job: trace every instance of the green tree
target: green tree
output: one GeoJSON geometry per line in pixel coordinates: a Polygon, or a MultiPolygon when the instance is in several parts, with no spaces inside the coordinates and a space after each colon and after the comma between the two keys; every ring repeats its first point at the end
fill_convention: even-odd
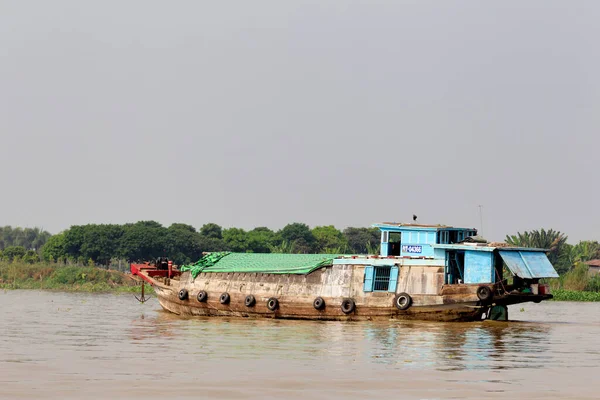
{"type": "Polygon", "coordinates": [[[315,239],[317,253],[346,253],[348,246],[348,241],[341,231],[337,229],[332,225],[327,226],[318,226],[312,229],[312,233],[315,239]]]}
{"type": "Polygon", "coordinates": [[[571,257],[574,263],[580,262],[584,262],[600,258],[600,243],[596,241],[581,241],[573,246],[570,250],[571,257]]]}
{"type": "Polygon", "coordinates": [[[35,236],[31,243],[31,248],[38,251],[42,248],[47,241],[52,236],[50,233],[39,228],[33,228],[34,232],[35,232],[35,236]]]}
{"type": "Polygon", "coordinates": [[[167,229],[166,244],[166,253],[168,258],[178,265],[185,264],[201,259],[200,235],[195,228],[189,225],[180,223],[174,223],[167,229]]]}
{"type": "Polygon", "coordinates": [[[0,228],[0,250],[13,245],[13,238],[12,236],[13,230],[11,226],[4,226],[0,228]]]}
{"type": "Polygon", "coordinates": [[[124,232],[120,243],[119,254],[121,257],[130,261],[145,261],[153,260],[159,257],[166,256],[166,245],[165,241],[167,230],[160,224],[154,221],[140,221],[134,224],[126,224],[124,227],[124,232]]]}
{"type": "Polygon", "coordinates": [[[124,232],[123,226],[117,225],[104,225],[88,224],[83,227],[83,240],[80,249],[80,255],[87,260],[92,260],[95,264],[108,266],[111,259],[118,253],[120,245],[124,232]]]}
{"type": "Polygon", "coordinates": [[[552,229],[546,230],[542,229],[540,230],[526,231],[522,233],[519,232],[515,235],[506,235],[506,242],[514,246],[547,249],[547,255],[550,262],[552,263],[559,273],[565,273],[571,266],[564,263],[565,256],[565,250],[569,250],[568,246],[566,242],[567,236],[559,231],[555,231],[552,229]]]}
{"type": "Polygon", "coordinates": [[[222,227],[214,223],[208,223],[203,225],[200,229],[200,234],[205,237],[210,238],[218,239],[222,239],[222,227]]]}
{"type": "Polygon", "coordinates": [[[211,238],[200,236],[199,243],[200,248],[202,252],[209,252],[224,251],[226,250],[225,245],[222,239],[215,238],[211,238]]]}
{"type": "Polygon", "coordinates": [[[33,264],[40,261],[40,258],[37,252],[33,250],[29,250],[23,255],[22,259],[24,263],[33,264]]]}
{"type": "Polygon", "coordinates": [[[230,228],[224,230],[222,234],[225,247],[230,251],[237,252],[245,252],[249,249],[247,233],[243,229],[237,228],[230,228]]]}
{"type": "Polygon", "coordinates": [[[600,244],[596,241],[581,241],[575,245],[566,244],[563,248],[559,264],[568,266],[572,269],[576,264],[600,258],[600,244]]]}
{"type": "Polygon", "coordinates": [[[21,258],[26,254],[27,250],[22,246],[8,246],[10,247],[6,247],[3,251],[3,258],[8,261],[12,261],[16,258],[21,258]]]}
{"type": "Polygon", "coordinates": [[[296,222],[287,225],[279,232],[279,236],[281,236],[282,240],[289,242],[292,246],[294,253],[314,253],[315,239],[308,225],[296,222]]]}
{"type": "Polygon", "coordinates": [[[49,261],[63,259],[67,257],[66,248],[66,241],[64,232],[56,235],[51,236],[42,248],[41,251],[42,260],[49,261]]]}
{"type": "Polygon", "coordinates": [[[222,232],[222,227],[214,223],[208,223],[203,225],[200,229],[199,245],[202,252],[209,252],[222,251],[226,250],[225,245],[222,239],[223,237],[222,232]]]}
{"type": "Polygon", "coordinates": [[[64,232],[64,240],[65,252],[68,258],[77,259],[81,254],[81,248],[84,242],[85,232],[85,227],[80,225],[72,226],[64,232]]]}
{"type": "Polygon", "coordinates": [[[267,253],[271,252],[271,246],[275,246],[278,241],[277,236],[273,231],[268,228],[264,227],[257,227],[247,232],[248,250],[257,253],[267,253]]]}
{"type": "Polygon", "coordinates": [[[344,229],[343,234],[347,240],[352,253],[357,254],[364,254],[368,253],[368,249],[374,249],[379,245],[381,236],[380,232],[378,228],[367,228],[349,227],[344,229]]]}
{"type": "Polygon", "coordinates": [[[12,246],[21,246],[27,249],[39,250],[45,243],[51,235],[50,233],[39,228],[24,228],[17,227],[13,228],[10,226],[5,226],[0,228],[0,249],[12,246]]]}

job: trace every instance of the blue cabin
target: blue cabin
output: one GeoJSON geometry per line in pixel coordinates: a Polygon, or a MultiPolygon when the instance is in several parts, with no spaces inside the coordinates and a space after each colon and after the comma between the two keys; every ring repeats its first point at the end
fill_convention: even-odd
{"type": "Polygon", "coordinates": [[[380,256],[420,257],[435,258],[434,244],[449,244],[460,243],[469,237],[476,236],[478,230],[471,228],[459,228],[441,225],[421,225],[413,224],[384,223],[373,225],[381,230],[381,245],[380,256]]]}
{"type": "Polygon", "coordinates": [[[473,228],[461,228],[442,225],[432,225],[389,223],[383,223],[372,225],[381,229],[381,239],[380,256],[393,258],[434,260],[434,264],[444,265],[444,284],[471,284],[494,283],[503,280],[503,266],[505,266],[516,276],[523,279],[536,281],[543,277],[557,277],[558,275],[544,253],[544,249],[539,249],[507,247],[494,247],[476,236],[478,231],[473,228]]]}

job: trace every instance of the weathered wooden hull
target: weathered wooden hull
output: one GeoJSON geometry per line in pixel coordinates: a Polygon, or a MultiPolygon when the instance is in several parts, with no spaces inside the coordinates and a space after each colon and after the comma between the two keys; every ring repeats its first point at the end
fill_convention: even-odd
{"type": "Polygon", "coordinates": [[[219,299],[219,294],[209,294],[209,300],[202,303],[198,302],[192,291],[187,300],[179,300],[177,291],[170,287],[155,286],[155,291],[160,304],[167,311],[184,316],[213,316],[259,318],[292,319],[335,321],[363,321],[396,319],[409,320],[466,321],[480,320],[483,313],[486,309],[473,304],[461,304],[422,306],[414,306],[402,312],[392,305],[393,296],[387,306],[373,306],[357,303],[354,311],[348,314],[341,311],[342,298],[324,298],[326,306],[323,310],[316,310],[313,306],[313,298],[297,299],[279,298],[279,308],[273,312],[267,308],[268,297],[256,297],[256,304],[251,307],[245,307],[245,300],[246,294],[230,294],[230,304],[220,304],[219,299]]]}
{"type": "Polygon", "coordinates": [[[350,321],[396,319],[410,320],[457,321],[480,321],[491,305],[506,305],[532,301],[539,302],[552,296],[527,296],[504,294],[486,303],[480,301],[476,293],[478,285],[441,285],[439,274],[443,273],[437,266],[423,267],[404,267],[395,292],[364,292],[363,287],[364,265],[336,265],[332,267],[324,267],[306,275],[247,273],[201,273],[194,280],[188,271],[174,279],[154,278],[142,272],[140,276],[153,285],[161,306],[168,311],[183,316],[214,316],[322,320],[343,320],[350,321]],[[397,308],[394,301],[397,293],[409,293],[412,300],[410,307],[404,310],[397,308]],[[342,302],[350,298],[356,304],[350,312],[342,310],[342,302]],[[317,310],[312,303],[318,296],[324,300],[326,306],[317,310]],[[273,298],[278,300],[278,307],[272,310],[267,307],[267,302],[273,298]],[[254,296],[255,303],[247,307],[245,298],[250,295],[254,296]],[[223,294],[229,295],[229,301],[222,305],[219,298],[223,294]],[[202,290],[208,297],[202,301],[198,301],[197,296],[202,290]],[[182,289],[186,296],[179,296],[182,289]]]}

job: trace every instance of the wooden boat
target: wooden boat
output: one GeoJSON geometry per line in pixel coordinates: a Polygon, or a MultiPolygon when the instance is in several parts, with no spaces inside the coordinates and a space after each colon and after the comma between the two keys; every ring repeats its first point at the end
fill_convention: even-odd
{"type": "Polygon", "coordinates": [[[161,306],[172,313],[191,316],[225,316],[325,320],[411,319],[445,321],[471,321],[485,318],[507,319],[507,305],[527,302],[538,302],[552,298],[547,285],[538,283],[540,279],[558,276],[542,249],[510,247],[503,243],[488,243],[477,237],[475,229],[436,225],[383,223],[374,225],[381,230],[381,250],[379,255],[368,255],[215,253],[209,254],[192,266],[177,268],[164,258],[152,264],[131,264],[131,272],[153,286],[161,306]]]}

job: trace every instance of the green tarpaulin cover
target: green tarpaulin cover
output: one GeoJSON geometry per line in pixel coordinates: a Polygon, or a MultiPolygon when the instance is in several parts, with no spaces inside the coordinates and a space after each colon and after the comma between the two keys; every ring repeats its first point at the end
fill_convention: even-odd
{"type": "Polygon", "coordinates": [[[330,254],[290,254],[268,253],[239,253],[220,252],[208,254],[194,264],[180,267],[181,272],[190,271],[194,279],[202,272],[210,272],[231,273],[235,272],[252,273],[289,274],[307,274],[321,267],[332,265],[334,259],[340,255],[330,254]]]}

